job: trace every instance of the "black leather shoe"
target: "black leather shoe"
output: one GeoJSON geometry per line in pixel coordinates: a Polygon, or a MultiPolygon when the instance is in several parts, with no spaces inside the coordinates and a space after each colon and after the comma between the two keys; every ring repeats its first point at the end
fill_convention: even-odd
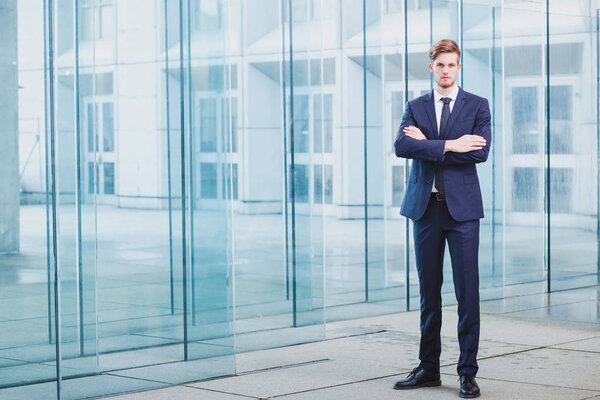
{"type": "Polygon", "coordinates": [[[460,378],[460,389],[459,396],[462,398],[475,398],[480,396],[480,389],[474,377],[469,375],[462,375],[460,378]]]}
{"type": "Polygon", "coordinates": [[[413,369],[406,379],[396,382],[393,389],[399,390],[416,389],[415,388],[441,386],[440,374],[431,372],[419,367],[413,369]]]}

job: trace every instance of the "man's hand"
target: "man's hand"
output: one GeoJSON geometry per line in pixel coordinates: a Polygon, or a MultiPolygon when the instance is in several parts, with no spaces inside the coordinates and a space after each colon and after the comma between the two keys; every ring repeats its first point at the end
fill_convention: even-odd
{"type": "Polygon", "coordinates": [[[414,126],[408,126],[403,129],[403,132],[405,135],[418,140],[425,140],[427,139],[420,129],[414,126]]]}
{"type": "Polygon", "coordinates": [[[486,144],[486,140],[481,136],[468,134],[464,135],[458,139],[452,140],[446,140],[444,152],[449,152],[464,153],[468,152],[482,149],[486,144]]]}

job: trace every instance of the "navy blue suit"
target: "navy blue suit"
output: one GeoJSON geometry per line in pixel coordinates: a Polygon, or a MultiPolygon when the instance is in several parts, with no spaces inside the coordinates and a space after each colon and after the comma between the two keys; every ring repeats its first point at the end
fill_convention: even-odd
{"type": "Polygon", "coordinates": [[[476,375],[478,368],[476,360],[479,342],[479,277],[478,273],[479,219],[484,217],[481,193],[475,164],[487,161],[491,139],[491,117],[488,103],[486,99],[459,89],[442,141],[438,136],[433,91],[425,95],[408,102],[395,141],[395,152],[398,157],[413,159],[411,170],[400,213],[413,220],[417,269],[419,277],[421,300],[421,339],[419,355],[422,367],[433,372],[438,372],[441,349],[440,331],[442,318],[441,311],[442,261],[447,240],[451,257],[454,283],[459,315],[458,336],[461,353],[457,368],[459,375],[476,375]],[[444,152],[445,139],[457,139],[466,134],[474,134],[484,137],[488,143],[483,149],[465,153],[444,152]],[[445,201],[438,201],[431,195],[436,169],[441,169],[445,197],[445,201]],[[408,126],[416,126],[426,135],[427,140],[418,140],[405,135],[402,130],[408,126]]]}

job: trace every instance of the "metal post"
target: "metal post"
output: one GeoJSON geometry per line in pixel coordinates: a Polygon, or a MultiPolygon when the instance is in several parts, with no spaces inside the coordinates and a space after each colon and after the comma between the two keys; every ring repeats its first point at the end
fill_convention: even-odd
{"type": "Polygon", "coordinates": [[[164,0],[164,18],[165,40],[165,73],[166,103],[166,116],[167,148],[167,161],[168,183],[169,234],[169,263],[170,291],[170,302],[171,314],[174,314],[174,281],[173,258],[173,237],[172,214],[172,198],[171,179],[172,175],[171,168],[171,147],[170,124],[169,70],[169,59],[168,50],[169,46],[168,35],[168,0],[164,0]]]}
{"type": "Polygon", "coordinates": [[[369,302],[369,291],[368,240],[368,188],[367,183],[368,161],[367,144],[368,146],[367,135],[367,66],[366,43],[366,0],[363,0],[363,126],[363,157],[364,175],[363,179],[364,191],[364,236],[365,272],[365,302],[369,302]]]}
{"type": "Polygon", "coordinates": [[[185,87],[184,76],[183,42],[184,38],[183,25],[183,0],[179,0],[179,37],[180,41],[179,45],[180,71],[180,111],[181,135],[180,139],[181,161],[181,180],[182,202],[182,261],[183,283],[183,334],[184,356],[184,361],[188,361],[188,347],[187,306],[187,262],[186,251],[187,247],[186,238],[186,204],[185,157],[185,87]]]}

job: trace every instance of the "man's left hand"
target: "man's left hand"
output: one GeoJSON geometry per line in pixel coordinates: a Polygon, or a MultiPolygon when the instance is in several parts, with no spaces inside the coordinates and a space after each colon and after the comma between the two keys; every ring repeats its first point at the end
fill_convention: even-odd
{"type": "Polygon", "coordinates": [[[405,135],[418,140],[425,140],[427,139],[420,129],[414,126],[408,126],[403,129],[403,132],[405,135]]]}

